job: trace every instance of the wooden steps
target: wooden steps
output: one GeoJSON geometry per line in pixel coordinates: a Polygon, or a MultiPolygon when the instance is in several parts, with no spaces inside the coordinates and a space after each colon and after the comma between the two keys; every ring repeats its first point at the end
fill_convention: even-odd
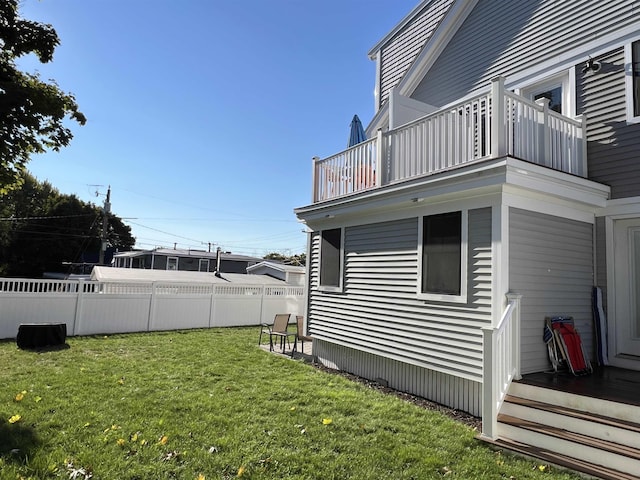
{"type": "Polygon", "coordinates": [[[498,415],[498,439],[489,441],[494,445],[603,479],[640,480],[640,406],[629,405],[518,383],[513,383],[498,415]]]}

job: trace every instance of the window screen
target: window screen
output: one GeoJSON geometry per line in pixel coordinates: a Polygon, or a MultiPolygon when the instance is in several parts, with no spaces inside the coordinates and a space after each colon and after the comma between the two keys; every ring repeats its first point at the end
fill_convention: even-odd
{"type": "Polygon", "coordinates": [[[424,217],[423,226],[422,292],[452,295],[461,295],[461,244],[462,238],[461,211],[424,217]]]}

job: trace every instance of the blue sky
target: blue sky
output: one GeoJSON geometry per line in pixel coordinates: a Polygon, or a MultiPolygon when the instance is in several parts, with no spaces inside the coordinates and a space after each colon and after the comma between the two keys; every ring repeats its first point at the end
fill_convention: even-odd
{"type": "Polygon", "coordinates": [[[47,180],[62,192],[100,205],[110,184],[112,211],[131,226],[139,248],[168,247],[207,249],[209,243],[231,252],[261,256],[274,251],[290,254],[305,252],[306,236],[292,209],[311,203],[311,157],[326,157],[345,149],[352,116],[357,113],[366,126],[374,114],[375,64],[366,53],[418,4],[418,0],[181,0],[22,0],[20,10],[22,17],[53,24],[61,40],[51,64],[42,65],[29,56],[20,62],[21,68],[55,80],[64,91],[74,94],[88,121],[84,128],[71,124],[75,136],[69,148],[33,157],[28,169],[40,180],[47,180]]]}

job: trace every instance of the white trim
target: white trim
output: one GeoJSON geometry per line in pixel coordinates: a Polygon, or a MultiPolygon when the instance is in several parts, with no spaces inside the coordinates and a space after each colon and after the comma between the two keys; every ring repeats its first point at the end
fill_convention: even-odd
{"type": "Polygon", "coordinates": [[[549,90],[559,86],[562,91],[562,110],[560,113],[565,116],[569,116],[575,112],[575,104],[572,103],[572,97],[575,98],[575,94],[571,95],[571,91],[574,90],[570,81],[570,71],[575,69],[568,69],[549,76],[541,80],[533,82],[519,89],[519,94],[534,102],[534,96],[539,93],[549,90]]]}
{"type": "MultiPolygon", "coordinates": [[[[625,81],[626,118],[628,123],[640,123],[640,116],[634,116],[634,109],[633,77],[632,58],[632,44],[638,42],[638,47],[640,50],[640,40],[632,41],[624,45],[624,59],[625,81]]],[[[636,100],[640,103],[640,97],[636,100]]]]}
{"type": "Polygon", "coordinates": [[[418,219],[418,268],[417,283],[416,287],[417,291],[417,298],[422,300],[435,301],[454,303],[467,303],[468,265],[468,250],[469,246],[468,241],[468,209],[462,209],[458,210],[449,210],[447,213],[461,212],[460,276],[460,295],[453,295],[430,293],[422,291],[423,253],[424,242],[423,244],[424,218],[433,215],[421,215],[418,219]]]}

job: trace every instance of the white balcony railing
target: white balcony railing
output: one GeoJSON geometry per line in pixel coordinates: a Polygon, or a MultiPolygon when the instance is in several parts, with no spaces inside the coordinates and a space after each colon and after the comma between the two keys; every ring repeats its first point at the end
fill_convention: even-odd
{"type": "Polygon", "coordinates": [[[490,93],[453,105],[398,128],[387,132],[379,131],[376,137],[325,159],[313,158],[313,202],[321,201],[424,175],[429,175],[486,159],[510,156],[568,173],[586,177],[586,148],[584,120],[565,117],[549,109],[547,101],[533,102],[504,89],[504,79],[500,77],[493,81],[490,93]]]}

